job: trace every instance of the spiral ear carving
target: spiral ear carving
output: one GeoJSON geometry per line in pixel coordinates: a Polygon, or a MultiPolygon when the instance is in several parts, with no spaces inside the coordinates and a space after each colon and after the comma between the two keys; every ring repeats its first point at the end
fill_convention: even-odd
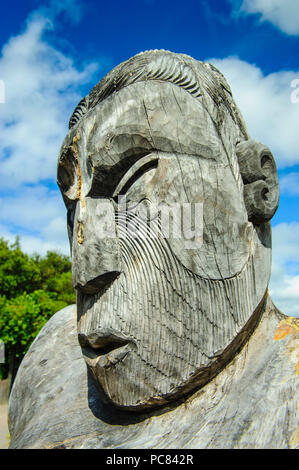
{"type": "Polygon", "coordinates": [[[270,220],[277,210],[279,202],[279,190],[277,169],[274,158],[268,147],[261,143],[253,140],[247,140],[236,145],[236,153],[238,158],[240,170],[244,185],[244,198],[245,204],[248,214],[248,220],[257,225],[270,220]]]}

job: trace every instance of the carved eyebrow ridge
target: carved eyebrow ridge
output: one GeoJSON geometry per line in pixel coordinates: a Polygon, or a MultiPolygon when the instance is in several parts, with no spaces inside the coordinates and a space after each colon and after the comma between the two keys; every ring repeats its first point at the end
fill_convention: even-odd
{"type": "Polygon", "coordinates": [[[123,177],[118,184],[113,194],[113,197],[117,197],[119,195],[125,194],[128,190],[134,183],[136,181],[145,173],[153,168],[157,168],[158,164],[158,156],[152,153],[143,157],[135,163],[123,177]]]}
{"type": "Polygon", "coordinates": [[[152,50],[143,52],[120,64],[109,72],[91,91],[87,96],[80,101],[72,115],[69,122],[69,129],[77,124],[84,116],[87,112],[109,96],[127,86],[137,82],[151,80],[167,81],[184,89],[190,93],[196,99],[200,98],[207,104],[211,97],[217,107],[219,116],[215,119],[218,123],[222,122],[221,116],[223,104],[234,121],[239,127],[245,138],[249,138],[245,123],[234,102],[230,88],[223,75],[211,64],[195,60],[189,56],[184,54],[175,54],[169,51],[161,50],[152,50]]]}

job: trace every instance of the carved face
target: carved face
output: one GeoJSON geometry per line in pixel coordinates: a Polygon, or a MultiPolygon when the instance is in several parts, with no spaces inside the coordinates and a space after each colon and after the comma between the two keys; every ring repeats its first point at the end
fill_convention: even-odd
{"type": "Polygon", "coordinates": [[[207,381],[226,359],[225,353],[237,336],[243,334],[246,324],[264,296],[269,281],[271,260],[270,219],[278,204],[275,175],[275,166],[272,156],[264,147],[246,140],[229,114],[224,112],[222,125],[218,129],[205,106],[183,89],[172,83],[155,81],[131,84],[105,99],[88,112],[80,122],[70,130],[63,144],[59,158],[58,179],[68,210],[68,227],[72,253],[73,284],[77,290],[78,334],[84,357],[96,382],[109,400],[119,407],[139,408],[162,404],[193,389],[207,381]],[[175,207],[182,221],[173,217],[168,232],[161,224],[161,207],[175,207]],[[190,240],[190,219],[196,226],[197,216],[202,224],[202,231],[190,240]],[[127,207],[120,205],[120,195],[126,198],[127,207]],[[252,163],[248,170],[248,154],[252,163]],[[203,210],[196,215],[195,207],[203,210]],[[144,218],[145,206],[148,218],[144,218]]]}

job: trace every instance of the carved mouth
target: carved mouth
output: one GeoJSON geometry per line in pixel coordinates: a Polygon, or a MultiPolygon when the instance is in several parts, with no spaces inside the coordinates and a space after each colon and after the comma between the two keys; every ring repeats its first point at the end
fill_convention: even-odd
{"type": "Polygon", "coordinates": [[[79,332],[78,338],[84,355],[88,363],[92,368],[96,367],[107,368],[114,366],[128,355],[132,349],[136,348],[135,342],[121,334],[108,329],[109,330],[97,330],[87,335],[79,332]]]}

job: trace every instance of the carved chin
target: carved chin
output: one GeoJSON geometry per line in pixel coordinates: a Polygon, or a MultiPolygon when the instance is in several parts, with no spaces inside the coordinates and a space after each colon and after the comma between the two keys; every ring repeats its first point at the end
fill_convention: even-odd
{"type": "Polygon", "coordinates": [[[221,280],[205,279],[186,269],[170,249],[166,240],[161,238],[136,239],[128,237],[120,240],[123,271],[106,290],[95,295],[79,294],[77,300],[79,319],[78,325],[79,339],[85,359],[95,381],[109,400],[119,407],[140,408],[163,404],[190,391],[210,378],[215,364],[227,359],[227,348],[244,328],[260,302],[267,287],[268,279],[256,279],[255,274],[257,263],[266,263],[267,254],[257,249],[255,253],[251,254],[241,272],[230,278],[221,280]]]}

